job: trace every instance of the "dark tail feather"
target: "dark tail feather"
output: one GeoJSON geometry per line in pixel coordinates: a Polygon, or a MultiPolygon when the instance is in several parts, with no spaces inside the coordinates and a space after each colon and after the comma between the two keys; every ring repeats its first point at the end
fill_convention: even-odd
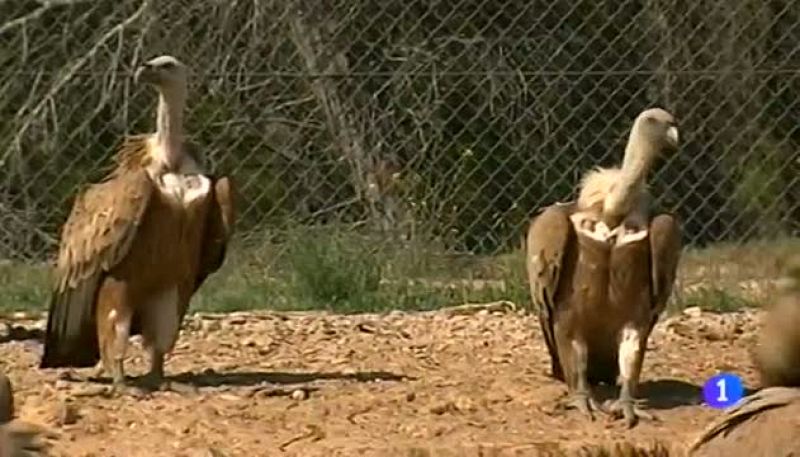
{"type": "Polygon", "coordinates": [[[74,367],[78,368],[95,366],[100,358],[94,305],[99,277],[91,277],[82,282],[74,288],[67,288],[61,293],[54,291],[51,298],[44,344],[44,351],[40,364],[40,368],[74,367]]]}

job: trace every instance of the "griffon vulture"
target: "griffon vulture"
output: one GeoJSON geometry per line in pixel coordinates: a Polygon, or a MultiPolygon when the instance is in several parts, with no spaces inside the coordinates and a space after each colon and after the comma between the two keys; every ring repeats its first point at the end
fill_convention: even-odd
{"type": "Polygon", "coordinates": [[[590,384],[616,382],[619,374],[620,393],[609,412],[617,416],[622,413],[629,428],[634,426],[639,417],[652,418],[633,403],[649,335],[665,305],[671,292],[681,251],[681,233],[677,219],[669,214],[651,215],[645,179],[656,158],[678,147],[678,133],[673,116],[665,110],[654,108],[642,112],[636,119],[630,132],[621,168],[600,168],[587,172],[581,182],[577,202],[552,204],[532,220],[527,237],[527,268],[532,298],[551,359],[552,376],[566,382],[572,396],[571,405],[593,419],[593,410],[600,409],[590,393],[590,384]]]}
{"type": "Polygon", "coordinates": [[[135,71],[135,82],[152,84],[159,93],[155,133],[126,137],[116,156],[116,167],[104,181],[90,186],[78,195],[62,231],[47,325],[41,368],[94,366],[100,360],[99,370],[111,372],[115,391],[125,385],[123,363],[129,336],[140,333],[151,358],[150,370],[144,380],[147,386],[154,389],[168,387],[164,380],[164,357],[175,345],[181,322],[193,294],[208,276],[221,266],[234,221],[233,187],[229,178],[209,175],[184,140],[183,115],[187,97],[187,68],[172,56],[160,56],[149,61],[135,71]]]}
{"type": "Polygon", "coordinates": [[[707,427],[690,447],[690,455],[698,457],[754,456],[785,457],[800,455],[800,257],[790,264],[780,296],[767,311],[760,334],[759,343],[754,353],[754,361],[761,380],[761,390],[744,398],[707,427]]]}

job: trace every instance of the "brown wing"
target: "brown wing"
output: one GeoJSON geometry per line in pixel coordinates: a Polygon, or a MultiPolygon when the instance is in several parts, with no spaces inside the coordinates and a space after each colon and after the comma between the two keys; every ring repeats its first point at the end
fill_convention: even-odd
{"type": "Polygon", "coordinates": [[[551,357],[553,376],[559,379],[563,378],[554,335],[554,315],[556,308],[556,295],[563,266],[565,252],[570,242],[574,242],[574,230],[569,217],[572,205],[556,204],[548,207],[533,220],[528,231],[526,260],[532,303],[537,314],[547,347],[551,357]]]}
{"type": "Polygon", "coordinates": [[[108,180],[91,186],[76,199],[68,219],[63,227],[58,257],[54,273],[55,282],[51,297],[41,368],[64,366],[92,366],[99,356],[95,324],[94,305],[98,286],[103,274],[119,263],[128,252],[154,189],[153,184],[145,170],[117,174],[108,180]]]}
{"type": "Polygon", "coordinates": [[[651,302],[653,307],[654,319],[662,312],[672,291],[682,250],[681,231],[679,224],[675,216],[668,214],[660,214],[653,218],[650,224],[651,275],[651,289],[652,297],[651,302]]]}
{"type": "Polygon", "coordinates": [[[199,269],[194,290],[198,289],[209,275],[220,268],[224,260],[226,253],[227,244],[233,232],[236,218],[235,204],[236,196],[234,185],[230,177],[222,177],[218,179],[211,178],[213,183],[213,195],[207,216],[205,232],[202,244],[202,249],[199,269]]]}

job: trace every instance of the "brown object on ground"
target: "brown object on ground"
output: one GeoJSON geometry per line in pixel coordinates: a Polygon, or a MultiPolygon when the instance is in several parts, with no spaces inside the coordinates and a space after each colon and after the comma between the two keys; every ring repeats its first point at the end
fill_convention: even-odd
{"type": "Polygon", "coordinates": [[[130,335],[141,334],[150,352],[151,367],[146,379],[148,388],[164,388],[164,357],[173,349],[178,337],[180,325],[193,295],[207,277],[221,266],[234,221],[233,189],[230,179],[207,175],[201,161],[183,141],[183,112],[187,96],[186,67],[172,56],[161,56],[147,62],[137,70],[136,80],[154,85],[159,93],[156,133],[127,137],[116,156],[116,167],[104,181],[90,186],[78,196],[62,230],[58,258],[54,273],[55,282],[50,305],[41,368],[94,366],[101,358],[100,371],[110,372],[116,390],[125,384],[123,362],[130,335]]]}
{"type": "Polygon", "coordinates": [[[42,438],[43,431],[40,427],[14,419],[14,408],[12,386],[6,374],[0,373],[0,457],[36,457],[45,456],[47,447],[42,438]]]}
{"type": "Polygon", "coordinates": [[[762,386],[767,387],[771,386],[800,387],[800,256],[790,260],[783,279],[780,295],[774,302],[770,302],[759,339],[759,343],[754,352],[754,360],[759,372],[762,386]]]}
{"type": "Polygon", "coordinates": [[[800,455],[800,258],[791,260],[783,281],[779,297],[768,307],[760,334],[758,346],[754,352],[754,363],[759,373],[762,389],[747,397],[708,426],[691,447],[691,456],[704,457],[760,457],[786,457],[800,455]]]}
{"type": "Polygon", "coordinates": [[[43,457],[48,455],[48,444],[43,440],[44,434],[42,428],[19,420],[15,420],[8,423],[0,425],[0,457],[43,457]]]}
{"type": "Polygon", "coordinates": [[[532,221],[527,236],[527,268],[533,304],[537,312],[550,357],[553,377],[565,381],[572,398],[569,405],[594,420],[594,411],[600,409],[589,387],[599,383],[614,385],[619,377],[621,387],[619,397],[612,405],[611,412],[623,416],[628,427],[635,425],[639,417],[652,417],[634,404],[649,335],[664,308],[671,293],[681,252],[681,231],[677,219],[669,214],[651,214],[645,180],[656,159],[666,151],[676,149],[678,133],[672,114],[660,109],[649,109],[639,114],[632,127],[621,168],[597,169],[585,174],[576,203],[551,205],[532,221]]]}
{"type": "Polygon", "coordinates": [[[695,457],[790,457],[800,455],[800,388],[778,387],[768,387],[748,396],[705,429],[699,438],[695,440],[690,449],[690,456],[695,457]]]}
{"type": "Polygon", "coordinates": [[[0,424],[4,424],[12,420],[14,416],[13,394],[11,384],[9,378],[4,373],[0,373],[0,424]]]}

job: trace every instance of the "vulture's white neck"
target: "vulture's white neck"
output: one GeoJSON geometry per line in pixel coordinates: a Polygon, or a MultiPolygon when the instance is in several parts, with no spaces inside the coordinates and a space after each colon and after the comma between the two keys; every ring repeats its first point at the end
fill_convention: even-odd
{"type": "Polygon", "coordinates": [[[623,162],[619,179],[605,200],[604,205],[604,213],[617,216],[624,216],[636,206],[644,191],[645,181],[658,153],[657,146],[637,132],[632,132],[626,147],[623,162]]]}
{"type": "Polygon", "coordinates": [[[183,156],[183,113],[186,102],[186,93],[185,89],[178,89],[176,90],[160,90],[159,97],[156,125],[156,141],[158,145],[163,162],[171,169],[176,169],[180,167],[183,156]]]}

